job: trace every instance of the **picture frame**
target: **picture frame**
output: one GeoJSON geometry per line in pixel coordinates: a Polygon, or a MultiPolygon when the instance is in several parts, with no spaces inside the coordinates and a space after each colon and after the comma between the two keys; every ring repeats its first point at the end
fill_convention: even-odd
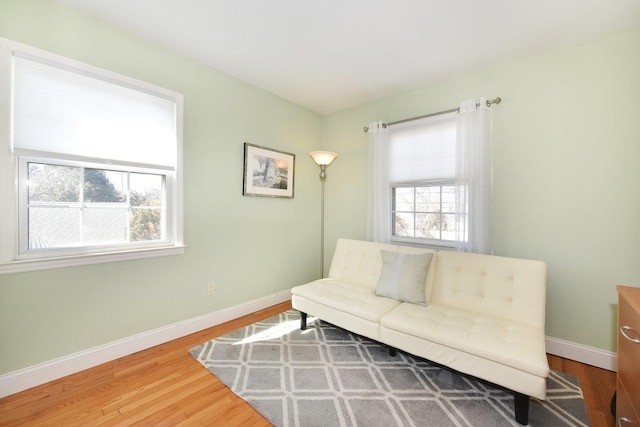
{"type": "Polygon", "coordinates": [[[243,196],[271,197],[280,198],[294,198],[294,192],[295,154],[253,144],[244,142],[243,196]]]}

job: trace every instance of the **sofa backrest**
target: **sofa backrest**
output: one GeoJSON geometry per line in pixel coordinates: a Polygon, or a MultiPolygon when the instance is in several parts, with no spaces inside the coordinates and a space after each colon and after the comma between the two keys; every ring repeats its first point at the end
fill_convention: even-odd
{"type": "Polygon", "coordinates": [[[338,239],[336,246],[329,273],[329,277],[370,287],[374,289],[380,275],[382,264],[380,253],[381,250],[396,251],[396,246],[388,244],[364,241],[345,239],[338,239]]]}
{"type": "Polygon", "coordinates": [[[427,302],[432,288],[435,275],[436,251],[427,249],[365,241],[345,239],[338,239],[330,270],[329,277],[366,286],[375,290],[382,269],[381,250],[393,251],[412,254],[419,253],[432,253],[433,255],[425,283],[427,302]]]}
{"type": "Polygon", "coordinates": [[[510,258],[478,254],[447,251],[439,251],[437,257],[437,265],[431,298],[432,302],[479,313],[517,321],[543,329],[545,325],[546,283],[546,264],[541,261],[510,258]]]}

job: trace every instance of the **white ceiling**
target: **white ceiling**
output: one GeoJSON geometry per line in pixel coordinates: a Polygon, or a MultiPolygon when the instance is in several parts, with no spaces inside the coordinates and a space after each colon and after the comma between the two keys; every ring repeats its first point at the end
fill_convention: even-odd
{"type": "Polygon", "coordinates": [[[450,75],[512,58],[561,46],[589,41],[607,33],[640,26],[640,0],[296,0],[56,0],[114,25],[180,52],[256,86],[322,114],[332,112],[405,91],[450,75]]]}

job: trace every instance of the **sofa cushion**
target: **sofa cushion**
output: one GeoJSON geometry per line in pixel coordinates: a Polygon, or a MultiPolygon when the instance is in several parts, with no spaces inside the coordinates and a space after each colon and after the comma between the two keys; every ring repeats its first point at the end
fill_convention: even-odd
{"type": "Polygon", "coordinates": [[[405,246],[399,245],[401,246],[397,246],[397,252],[400,253],[418,254],[419,253],[428,253],[432,254],[428,273],[426,278],[425,297],[426,305],[430,302],[434,284],[435,277],[435,273],[437,269],[437,251],[432,249],[419,248],[415,247],[405,246]]]}
{"type": "Polygon", "coordinates": [[[374,293],[379,296],[391,298],[401,301],[425,305],[425,282],[432,255],[428,253],[418,254],[408,254],[381,250],[382,268],[374,293]]]}
{"type": "Polygon", "coordinates": [[[381,320],[381,327],[397,331],[495,361],[545,378],[549,370],[545,352],[545,339],[543,330],[519,322],[433,303],[426,307],[413,304],[403,303],[385,315],[381,320]]]}
{"type": "MultiPolygon", "coordinates": [[[[371,292],[371,288],[367,286],[343,281],[331,278],[325,278],[303,285],[294,287],[291,291],[293,295],[301,296],[337,310],[343,311],[373,322],[379,322],[382,316],[401,303],[397,301],[389,298],[382,298],[378,297],[371,292]]],[[[330,322],[332,319],[323,319],[330,322]]]]}

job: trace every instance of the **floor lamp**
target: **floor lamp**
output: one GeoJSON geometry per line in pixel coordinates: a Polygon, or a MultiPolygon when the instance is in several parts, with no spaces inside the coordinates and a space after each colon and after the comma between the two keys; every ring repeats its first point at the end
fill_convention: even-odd
{"type": "Polygon", "coordinates": [[[309,153],[316,164],[320,167],[321,171],[319,175],[321,183],[321,244],[320,248],[321,260],[321,278],[324,278],[324,203],[325,181],[327,176],[326,169],[337,157],[336,153],[328,151],[313,151],[309,153]]]}

